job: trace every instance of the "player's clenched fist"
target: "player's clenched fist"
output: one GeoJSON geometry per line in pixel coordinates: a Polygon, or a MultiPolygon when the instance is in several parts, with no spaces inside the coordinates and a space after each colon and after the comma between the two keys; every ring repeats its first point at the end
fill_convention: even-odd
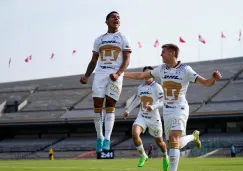
{"type": "Polygon", "coordinates": [[[119,75],[115,73],[111,73],[113,74],[110,74],[110,78],[112,81],[116,81],[118,79],[119,75]]]}
{"type": "Polygon", "coordinates": [[[126,111],[123,115],[124,119],[126,119],[129,115],[126,111]]]}
{"type": "Polygon", "coordinates": [[[212,77],[216,80],[220,79],[222,76],[220,72],[219,71],[215,71],[212,73],[212,77]]]}
{"type": "Polygon", "coordinates": [[[83,84],[87,84],[88,80],[88,78],[84,76],[85,77],[81,77],[80,82],[83,84]]]}
{"type": "Polygon", "coordinates": [[[148,112],[150,112],[154,109],[151,105],[147,105],[146,108],[148,112]]]}

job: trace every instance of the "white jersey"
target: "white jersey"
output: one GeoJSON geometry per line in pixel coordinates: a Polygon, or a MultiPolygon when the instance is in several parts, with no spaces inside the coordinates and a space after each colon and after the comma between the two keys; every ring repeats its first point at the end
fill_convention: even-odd
{"type": "Polygon", "coordinates": [[[146,106],[149,105],[153,105],[159,102],[159,99],[163,97],[163,90],[161,86],[157,83],[154,81],[149,85],[141,84],[138,88],[137,96],[140,98],[140,109],[139,113],[145,116],[156,118],[160,118],[159,110],[157,109],[154,110],[150,112],[147,111],[146,106]]]}
{"type": "Polygon", "coordinates": [[[114,32],[116,33],[107,33],[103,35],[102,35],[95,40],[94,45],[93,52],[95,52],[99,53],[99,58],[97,66],[95,73],[104,74],[109,74],[117,72],[120,68],[123,62],[123,51],[130,51],[131,53],[131,49],[130,44],[128,40],[123,34],[119,32],[114,32]]]}
{"type": "Polygon", "coordinates": [[[195,82],[198,75],[191,67],[185,64],[180,64],[180,63],[174,68],[169,68],[165,63],[151,71],[151,75],[154,77],[162,79],[161,80],[161,84],[163,88],[164,92],[164,101],[163,114],[177,114],[176,110],[177,111],[179,111],[182,109],[188,108],[188,103],[186,99],[186,93],[190,82],[195,82]]]}

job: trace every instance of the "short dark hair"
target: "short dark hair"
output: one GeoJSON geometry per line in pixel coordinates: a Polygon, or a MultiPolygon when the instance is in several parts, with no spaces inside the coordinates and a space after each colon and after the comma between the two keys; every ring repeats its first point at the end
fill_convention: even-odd
{"type": "Polygon", "coordinates": [[[168,49],[174,51],[175,51],[175,57],[178,58],[179,54],[179,47],[177,45],[173,44],[165,44],[161,47],[164,48],[168,49]]]}
{"type": "Polygon", "coordinates": [[[114,13],[118,14],[119,16],[119,13],[115,11],[110,12],[106,17],[106,20],[108,20],[110,16],[114,13]]]}
{"type": "Polygon", "coordinates": [[[143,73],[146,69],[153,70],[153,67],[151,66],[146,66],[143,68],[143,73]]]}

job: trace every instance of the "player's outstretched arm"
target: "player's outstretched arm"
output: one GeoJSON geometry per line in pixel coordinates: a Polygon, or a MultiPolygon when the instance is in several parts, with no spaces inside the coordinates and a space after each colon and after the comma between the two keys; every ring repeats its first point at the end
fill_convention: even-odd
{"type": "Polygon", "coordinates": [[[133,111],[140,103],[141,101],[139,97],[137,95],[136,97],[131,104],[127,109],[124,114],[124,119],[126,119],[128,117],[129,113],[133,111]]]}
{"type": "Polygon", "coordinates": [[[124,77],[137,80],[141,80],[145,79],[152,78],[152,76],[150,72],[125,72],[124,75],[124,77]]]}
{"type": "Polygon", "coordinates": [[[82,76],[80,81],[82,84],[86,84],[90,75],[91,75],[95,68],[96,67],[99,56],[99,53],[95,52],[93,52],[92,58],[88,66],[85,74],[83,78],[82,76]]]}
{"type": "Polygon", "coordinates": [[[209,87],[215,84],[216,81],[222,77],[220,72],[218,71],[216,71],[212,73],[212,77],[208,79],[206,79],[200,76],[197,77],[196,82],[196,83],[206,87],[209,87]]]}

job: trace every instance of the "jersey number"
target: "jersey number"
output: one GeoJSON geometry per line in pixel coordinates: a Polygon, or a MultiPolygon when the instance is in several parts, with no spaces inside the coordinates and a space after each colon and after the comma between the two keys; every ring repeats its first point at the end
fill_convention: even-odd
{"type": "MultiPolygon", "coordinates": [[[[179,94],[182,87],[181,83],[179,83],[172,81],[164,81],[162,86],[164,91],[164,96],[165,100],[178,100],[179,94]]],[[[173,104],[173,102],[168,102],[168,104],[173,104]]]]}
{"type": "Polygon", "coordinates": [[[112,61],[116,61],[121,51],[121,49],[119,47],[110,45],[107,45],[100,47],[99,53],[100,52],[101,61],[105,62],[103,63],[106,64],[112,64],[112,61]]]}
{"type": "Polygon", "coordinates": [[[152,105],[153,103],[153,99],[151,97],[147,96],[142,96],[141,99],[141,111],[146,111],[146,109],[147,105],[152,105]]]}

